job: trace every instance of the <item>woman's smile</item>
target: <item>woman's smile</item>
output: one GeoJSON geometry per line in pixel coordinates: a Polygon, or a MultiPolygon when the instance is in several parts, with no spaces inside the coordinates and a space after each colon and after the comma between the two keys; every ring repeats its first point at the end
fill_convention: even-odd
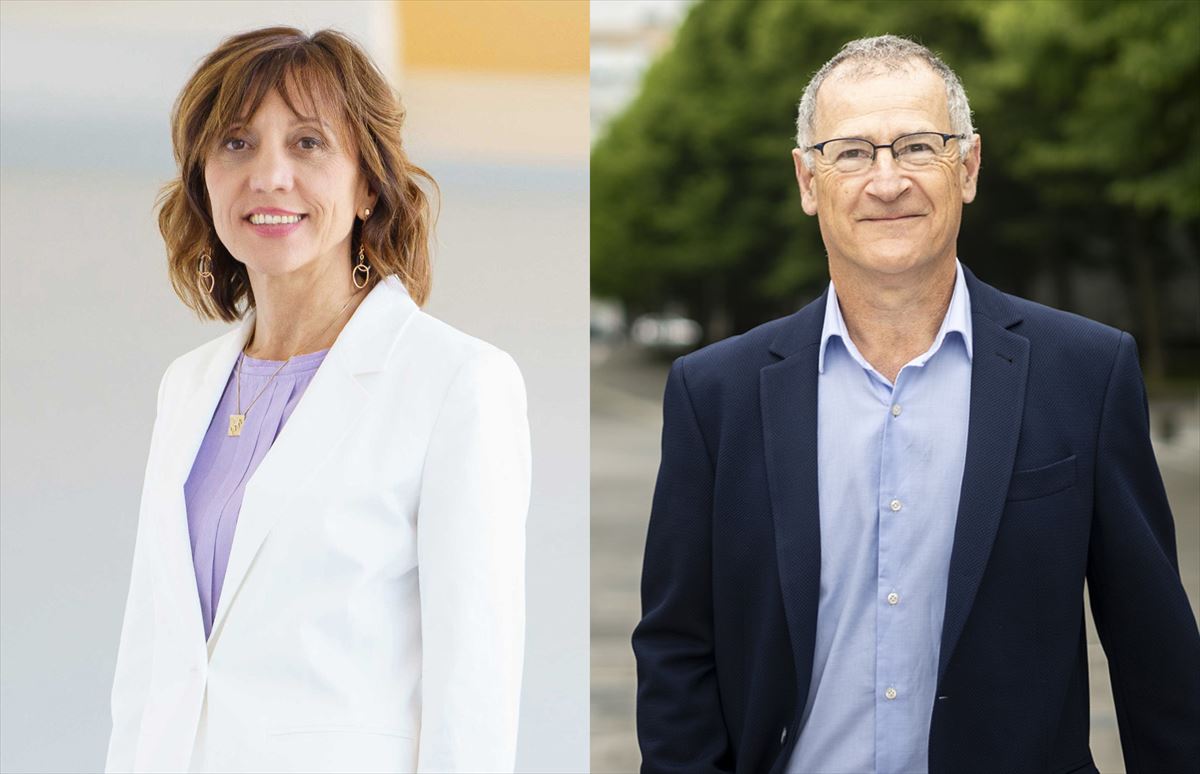
{"type": "Polygon", "coordinates": [[[287,236],[298,230],[307,221],[307,215],[281,216],[255,214],[243,220],[257,236],[273,238],[287,236]]]}

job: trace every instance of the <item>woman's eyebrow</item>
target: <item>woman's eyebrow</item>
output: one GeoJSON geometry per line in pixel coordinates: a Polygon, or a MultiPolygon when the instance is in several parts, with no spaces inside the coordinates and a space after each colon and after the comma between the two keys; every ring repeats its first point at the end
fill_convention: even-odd
{"type": "MultiPolygon", "coordinates": [[[[310,124],[318,126],[329,131],[333,130],[332,126],[327,122],[316,117],[300,116],[295,116],[289,122],[289,127],[294,127],[299,125],[310,124]]],[[[254,128],[242,118],[234,121],[229,128],[234,129],[249,129],[254,128]]]]}
{"type": "Polygon", "coordinates": [[[326,129],[332,129],[332,127],[325,121],[317,117],[297,116],[292,119],[289,123],[290,126],[295,126],[301,124],[314,124],[322,127],[326,129]]]}

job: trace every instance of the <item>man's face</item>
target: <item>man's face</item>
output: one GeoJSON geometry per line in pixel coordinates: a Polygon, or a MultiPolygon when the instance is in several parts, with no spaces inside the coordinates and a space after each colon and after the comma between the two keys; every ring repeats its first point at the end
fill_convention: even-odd
{"type": "MultiPolygon", "coordinates": [[[[954,260],[963,204],[974,200],[981,145],[977,136],[967,159],[961,160],[959,140],[948,140],[944,153],[916,172],[900,168],[889,150],[879,149],[874,162],[866,171],[844,174],[826,162],[814,151],[816,166],[811,172],[803,162],[801,148],[792,151],[805,213],[817,216],[833,272],[840,268],[870,275],[901,275],[931,269],[954,260]]],[[[847,77],[842,67],[834,71],[821,86],[817,96],[814,137],[817,143],[834,138],[864,138],[877,145],[887,144],[904,134],[928,131],[946,133],[951,131],[944,81],[927,66],[916,61],[905,69],[868,74],[864,77],[847,77]]]]}

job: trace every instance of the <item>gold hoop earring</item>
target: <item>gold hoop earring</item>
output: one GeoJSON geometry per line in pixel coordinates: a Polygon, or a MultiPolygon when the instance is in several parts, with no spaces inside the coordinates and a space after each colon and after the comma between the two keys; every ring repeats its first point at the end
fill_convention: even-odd
{"type": "Polygon", "coordinates": [[[369,281],[371,268],[366,262],[363,246],[360,244],[357,258],[357,262],[352,273],[352,280],[357,289],[361,289],[365,288],[369,281]],[[360,285],[358,279],[360,271],[363,275],[363,280],[360,285]]]}
{"type": "Polygon", "coordinates": [[[202,250],[198,260],[198,283],[201,289],[206,293],[211,295],[215,285],[215,278],[211,271],[212,265],[212,257],[207,247],[202,250]]]}

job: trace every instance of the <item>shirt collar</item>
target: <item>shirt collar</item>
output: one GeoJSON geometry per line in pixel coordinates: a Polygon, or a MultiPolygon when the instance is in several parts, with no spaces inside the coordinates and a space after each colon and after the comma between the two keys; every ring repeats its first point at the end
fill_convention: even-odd
{"type": "MultiPolygon", "coordinates": [[[[973,357],[972,325],[969,296],[961,263],[956,259],[956,277],[951,299],[940,328],[931,347],[923,354],[914,360],[915,364],[922,365],[940,349],[947,335],[952,332],[959,332],[963,342],[969,363],[973,357]]],[[[829,339],[835,336],[839,337],[853,359],[864,369],[873,370],[860,353],[847,332],[834,285],[830,282],[820,343],[818,371],[824,373],[825,355],[829,339]]]]}

